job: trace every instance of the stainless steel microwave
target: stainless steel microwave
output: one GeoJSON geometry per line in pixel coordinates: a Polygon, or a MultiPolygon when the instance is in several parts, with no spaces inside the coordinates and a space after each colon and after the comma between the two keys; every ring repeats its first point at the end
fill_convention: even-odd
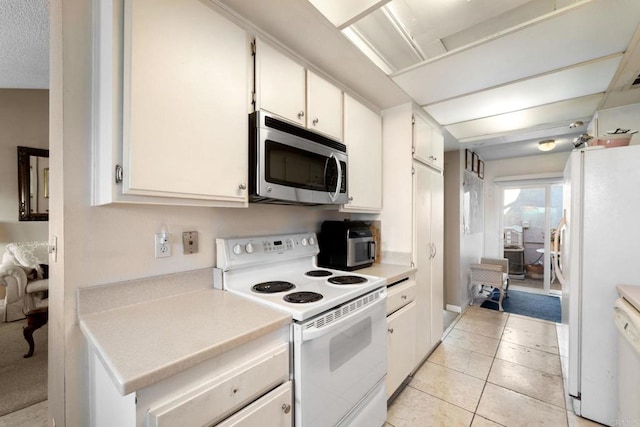
{"type": "Polygon", "coordinates": [[[249,114],[249,201],[256,202],[286,204],[304,204],[313,205],[344,204],[348,202],[347,183],[347,174],[348,160],[346,146],[342,143],[280,119],[263,110],[249,114]]]}

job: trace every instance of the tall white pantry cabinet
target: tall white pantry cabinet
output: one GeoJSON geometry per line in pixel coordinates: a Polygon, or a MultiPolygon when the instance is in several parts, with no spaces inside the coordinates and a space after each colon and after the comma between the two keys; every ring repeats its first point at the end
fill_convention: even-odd
{"type": "Polygon", "coordinates": [[[383,210],[380,216],[382,229],[381,234],[383,241],[383,261],[399,263],[410,263],[417,268],[415,279],[416,283],[415,331],[414,342],[416,354],[413,369],[419,364],[441,340],[443,333],[443,303],[444,299],[443,266],[443,179],[442,170],[443,148],[441,132],[424,117],[418,108],[410,103],[383,111],[383,210]]]}

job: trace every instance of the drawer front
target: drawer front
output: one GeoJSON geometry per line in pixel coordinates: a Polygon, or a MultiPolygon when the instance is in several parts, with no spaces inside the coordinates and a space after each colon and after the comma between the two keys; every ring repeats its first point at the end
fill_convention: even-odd
{"type": "Polygon", "coordinates": [[[277,388],[250,405],[244,408],[226,420],[215,426],[217,427],[292,427],[292,386],[290,381],[283,384],[277,388]]]}
{"type": "Polygon", "coordinates": [[[410,280],[398,284],[388,288],[387,303],[387,315],[389,315],[406,305],[415,300],[416,296],[416,289],[417,289],[415,280],[410,280]]]}
{"type": "Polygon", "coordinates": [[[235,369],[231,375],[226,375],[222,378],[218,377],[190,390],[170,401],[152,408],[148,412],[148,427],[162,427],[179,426],[183,427],[209,425],[223,419],[289,379],[289,344],[283,344],[274,352],[270,352],[248,362],[235,369]]]}

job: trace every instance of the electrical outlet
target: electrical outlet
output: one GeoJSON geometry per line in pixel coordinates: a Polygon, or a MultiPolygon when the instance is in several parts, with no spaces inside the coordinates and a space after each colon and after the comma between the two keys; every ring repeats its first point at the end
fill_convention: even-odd
{"type": "Polygon", "coordinates": [[[190,232],[183,232],[182,236],[183,238],[183,254],[193,254],[198,252],[198,231],[192,231],[190,232]]]}
{"type": "Polygon", "coordinates": [[[167,257],[171,256],[171,250],[170,243],[168,238],[168,234],[164,233],[155,233],[155,257],[158,258],[167,257]]]}

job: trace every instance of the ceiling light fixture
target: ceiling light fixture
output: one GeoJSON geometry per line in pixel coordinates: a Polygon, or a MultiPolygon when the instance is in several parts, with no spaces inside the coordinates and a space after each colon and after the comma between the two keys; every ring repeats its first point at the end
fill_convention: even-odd
{"type": "Polygon", "coordinates": [[[541,151],[549,151],[554,149],[556,145],[556,144],[555,140],[546,140],[538,142],[538,149],[541,151]]]}
{"type": "Polygon", "coordinates": [[[569,128],[574,128],[585,125],[584,124],[584,122],[579,120],[572,122],[569,126],[569,128]]]}

